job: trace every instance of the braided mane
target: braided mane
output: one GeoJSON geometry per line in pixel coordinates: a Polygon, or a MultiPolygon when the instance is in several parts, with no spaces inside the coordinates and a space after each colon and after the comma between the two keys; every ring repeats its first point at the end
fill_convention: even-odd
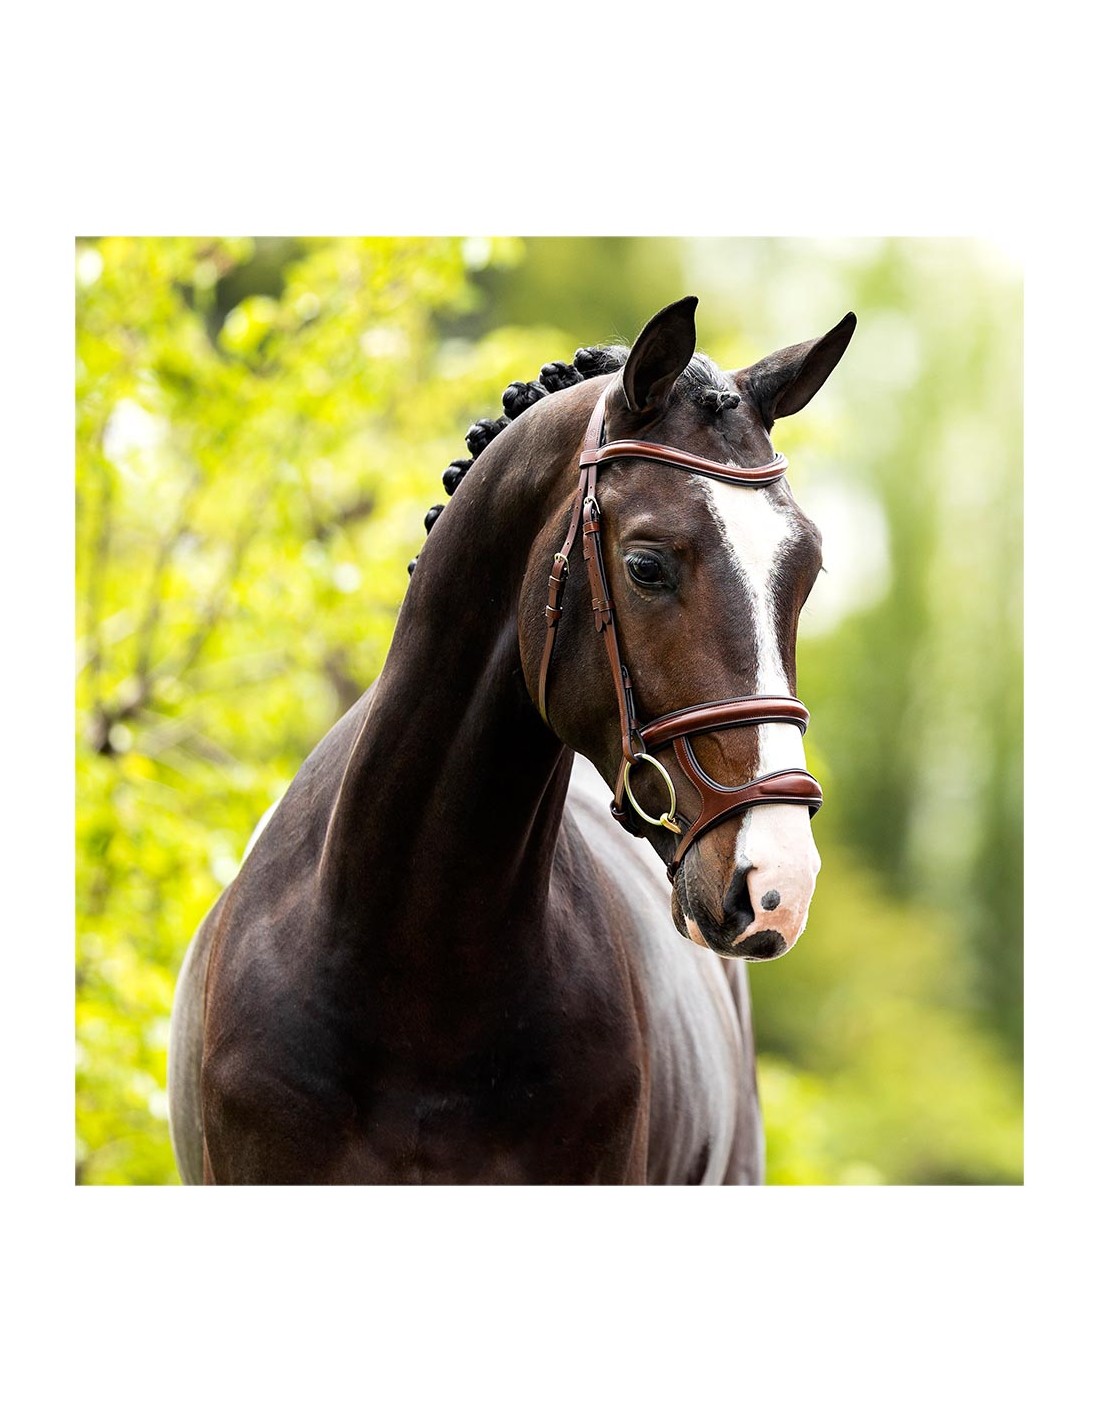
{"type": "MultiPolygon", "coordinates": [[[[629,346],[610,345],[579,348],[575,353],[572,363],[557,361],[544,365],[535,380],[511,383],[502,394],[503,416],[477,420],[466,433],[466,445],[471,457],[453,460],[442,473],[442,482],[448,497],[453,494],[478,456],[498,434],[527,409],[545,396],[599,375],[608,374],[623,367],[630,353],[629,346]]],[[[704,408],[714,413],[736,406],[740,397],[732,391],[726,376],[710,358],[696,353],[676,385],[704,408]]],[[[446,506],[438,503],[429,509],[423,520],[428,534],[446,506]]],[[[413,558],[408,565],[408,574],[412,575],[418,558],[413,558]]]]}

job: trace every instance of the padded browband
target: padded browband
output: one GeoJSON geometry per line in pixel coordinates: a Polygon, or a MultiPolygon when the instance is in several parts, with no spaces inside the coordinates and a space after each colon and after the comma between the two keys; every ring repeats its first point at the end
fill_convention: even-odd
{"type": "Polygon", "coordinates": [[[581,454],[580,466],[597,465],[621,458],[639,458],[675,466],[732,484],[751,487],[763,487],[777,482],[787,472],[788,460],[778,452],[766,466],[745,467],[721,463],[671,447],[649,442],[621,440],[612,442],[595,449],[585,449],[581,454]]]}

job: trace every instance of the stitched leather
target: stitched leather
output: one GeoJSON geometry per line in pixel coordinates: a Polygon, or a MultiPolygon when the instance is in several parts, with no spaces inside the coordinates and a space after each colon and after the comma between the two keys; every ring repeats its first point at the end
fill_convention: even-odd
{"type": "Polygon", "coordinates": [[[671,882],[689,847],[707,831],[732,816],[759,805],[783,803],[807,806],[811,817],[820,809],[823,798],[821,787],[814,777],[800,768],[785,769],[766,774],[737,787],[720,786],[702,771],[685,737],[675,739],[674,748],[678,762],[699,793],[701,802],[699,811],[677,840],[676,851],[667,871],[671,882]]]}
{"type": "Polygon", "coordinates": [[[581,456],[581,464],[600,464],[621,458],[639,458],[687,469],[721,481],[743,486],[760,487],[775,483],[784,475],[788,467],[788,461],[784,455],[777,453],[767,465],[755,467],[744,467],[716,462],[685,451],[655,443],[625,440],[612,442],[595,449],[586,449],[581,456]]]}
{"type": "Polygon", "coordinates": [[[740,726],[752,726],[774,722],[785,722],[797,725],[804,735],[809,721],[808,709],[797,698],[775,696],[750,696],[731,701],[705,703],[668,714],[641,727],[641,735],[649,749],[664,746],[676,738],[740,726]]]}

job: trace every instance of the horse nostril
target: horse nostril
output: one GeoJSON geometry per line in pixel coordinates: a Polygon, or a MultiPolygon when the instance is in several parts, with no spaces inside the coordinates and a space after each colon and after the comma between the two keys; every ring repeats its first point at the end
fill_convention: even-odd
{"type": "Polygon", "coordinates": [[[727,927],[735,938],[745,931],[753,921],[755,917],[747,882],[750,867],[738,868],[735,872],[723,900],[723,910],[727,927]]]}
{"type": "Polygon", "coordinates": [[[761,899],[761,906],[763,910],[770,911],[778,907],[781,901],[781,894],[776,890],[773,889],[766,892],[761,899]]]}

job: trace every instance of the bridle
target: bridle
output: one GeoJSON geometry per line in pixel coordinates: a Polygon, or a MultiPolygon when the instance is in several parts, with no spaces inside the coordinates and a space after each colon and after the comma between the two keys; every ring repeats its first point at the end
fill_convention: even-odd
{"type": "Polygon", "coordinates": [[[780,722],[796,725],[804,735],[810,718],[807,708],[794,697],[755,695],[699,704],[663,715],[643,726],[638,723],[631,679],[620,650],[613,605],[603,557],[596,485],[601,466],[620,459],[639,458],[666,464],[740,487],[762,488],[777,482],[787,470],[787,458],[778,453],[768,464],[750,468],[722,464],[673,447],[642,441],[619,440],[603,444],[607,389],[597,401],[586,431],[579,463],[579,480],[565,542],[554,558],[549,580],[546,614],[547,630],[539,672],[538,709],[547,725],[547,685],[571,554],[580,529],[596,628],[601,633],[610,666],[620,720],[622,757],[611,808],[612,815],[634,834],[644,833],[630,825],[623,803],[624,796],[646,823],[667,829],[679,838],[667,872],[672,881],[690,845],[719,823],[754,806],[782,803],[808,806],[811,817],[822,804],[822,788],[806,770],[795,768],[773,771],[737,787],[720,785],[701,768],[691,744],[692,736],[733,728],[780,722]],[[630,784],[630,771],[639,761],[652,765],[663,779],[670,801],[668,810],[654,818],[638,804],[630,784]],[[679,765],[700,796],[700,809],[692,821],[677,812],[676,792],[671,777],[653,752],[672,744],[679,765]]]}

